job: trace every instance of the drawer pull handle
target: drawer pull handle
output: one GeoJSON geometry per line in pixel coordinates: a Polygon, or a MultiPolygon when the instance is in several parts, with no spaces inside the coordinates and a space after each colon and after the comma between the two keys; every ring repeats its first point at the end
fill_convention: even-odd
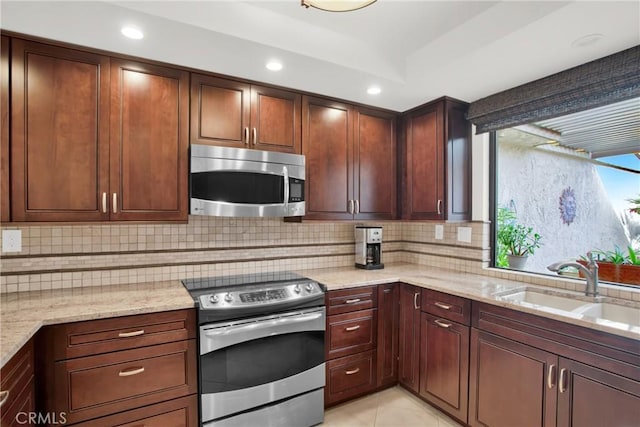
{"type": "Polygon", "coordinates": [[[444,328],[448,328],[452,326],[452,324],[443,322],[443,321],[438,319],[434,321],[435,324],[439,326],[444,328]]]}
{"type": "Polygon", "coordinates": [[[354,325],[356,326],[347,327],[346,326],[345,331],[354,331],[360,328],[360,325],[354,325]]]}
{"type": "Polygon", "coordinates": [[[547,380],[547,385],[550,390],[554,387],[555,379],[555,372],[556,366],[552,363],[549,367],[548,371],[547,380]]]}
{"type": "Polygon", "coordinates": [[[563,368],[560,370],[559,389],[560,393],[565,393],[566,389],[565,380],[565,376],[566,370],[567,369],[563,368]]]}
{"type": "Polygon", "coordinates": [[[418,306],[418,298],[420,295],[420,293],[414,293],[414,309],[420,309],[420,306],[418,306]]]}
{"type": "Polygon", "coordinates": [[[139,374],[144,372],[145,368],[143,367],[139,367],[141,368],[135,368],[121,371],[117,374],[121,377],[125,377],[139,374]]]}
{"type": "Polygon", "coordinates": [[[356,368],[356,369],[348,371],[345,371],[345,374],[348,375],[352,375],[357,373],[361,370],[358,368],[356,368]]]}
{"type": "Polygon", "coordinates": [[[138,331],[126,332],[120,332],[117,336],[123,338],[127,337],[131,337],[143,335],[146,332],[143,330],[136,330],[138,331]]]}
{"type": "Polygon", "coordinates": [[[346,304],[351,304],[356,303],[361,301],[360,298],[356,298],[354,299],[350,299],[345,301],[346,304]]]}
{"type": "Polygon", "coordinates": [[[439,302],[435,302],[434,305],[445,310],[449,310],[453,307],[450,305],[439,302]]]}
{"type": "Polygon", "coordinates": [[[0,407],[8,400],[10,392],[10,390],[3,390],[5,391],[0,391],[0,407]]]}

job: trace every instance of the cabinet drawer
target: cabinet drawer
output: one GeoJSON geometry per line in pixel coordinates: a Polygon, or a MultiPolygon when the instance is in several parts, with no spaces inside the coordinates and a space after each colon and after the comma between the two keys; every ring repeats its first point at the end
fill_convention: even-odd
{"type": "Polygon", "coordinates": [[[198,427],[197,394],[185,397],[176,399],[104,417],[77,424],[73,427],[182,427],[198,427]]]}
{"type": "Polygon", "coordinates": [[[19,412],[33,410],[33,390],[34,362],[33,341],[30,340],[4,365],[0,371],[0,399],[2,402],[2,426],[18,425],[15,415],[19,412]]]}
{"type": "Polygon", "coordinates": [[[375,371],[375,351],[369,351],[333,360],[327,363],[327,386],[325,392],[326,405],[338,402],[370,391],[374,389],[376,384],[375,371]]]}
{"type": "Polygon", "coordinates": [[[371,309],[356,312],[330,316],[327,319],[327,359],[344,356],[367,350],[373,349],[376,343],[377,333],[377,310],[371,309]]]}
{"type": "Polygon", "coordinates": [[[54,352],[54,360],[61,360],[153,345],[195,338],[195,309],[164,312],[80,322],[51,326],[50,331],[47,335],[54,352]]]}
{"type": "Polygon", "coordinates": [[[197,389],[196,378],[196,348],[195,339],[178,342],[75,359],[56,363],[54,369],[55,411],[67,412],[67,422],[72,423],[194,393],[197,389]]]}
{"type": "Polygon", "coordinates": [[[355,288],[331,291],[327,293],[326,301],[327,311],[328,315],[338,314],[355,311],[373,308],[377,307],[377,294],[375,286],[364,286],[355,288]]]}
{"type": "Polygon", "coordinates": [[[421,299],[421,310],[442,318],[457,322],[466,325],[470,325],[470,315],[471,303],[468,299],[440,292],[427,289],[423,289],[421,299]]]}

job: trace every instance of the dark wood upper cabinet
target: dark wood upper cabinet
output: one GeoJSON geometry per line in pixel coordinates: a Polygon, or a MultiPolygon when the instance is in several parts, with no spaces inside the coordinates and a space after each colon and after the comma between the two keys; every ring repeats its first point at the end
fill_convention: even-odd
{"type": "Polygon", "coordinates": [[[356,202],[354,219],[372,220],[377,219],[395,219],[397,211],[396,163],[396,115],[360,108],[356,110],[356,120],[354,144],[354,189],[353,196],[356,202]]]}
{"type": "Polygon", "coordinates": [[[109,57],[14,39],[12,43],[11,103],[12,111],[11,134],[11,215],[13,221],[77,221],[108,220],[109,214],[101,202],[109,190],[109,57]]]}
{"type": "Polygon", "coordinates": [[[191,143],[246,148],[293,153],[301,153],[301,94],[274,88],[269,88],[211,76],[193,73],[191,81],[191,143]]]}
{"type": "Polygon", "coordinates": [[[402,219],[410,219],[467,220],[471,218],[470,194],[471,190],[471,126],[465,117],[467,104],[447,98],[442,98],[406,113],[403,117],[403,132],[405,143],[400,161],[403,170],[401,187],[402,201],[402,219]]]}
{"type": "Polygon", "coordinates": [[[9,164],[10,160],[9,155],[9,92],[10,88],[9,81],[10,60],[9,56],[10,52],[10,38],[2,36],[0,42],[0,167],[0,221],[5,222],[10,220],[10,168],[9,164]]]}
{"type": "Polygon", "coordinates": [[[296,93],[278,89],[252,85],[251,90],[251,133],[250,138],[253,148],[270,151],[275,151],[291,153],[301,153],[301,95],[296,93]]]}
{"type": "Polygon", "coordinates": [[[348,209],[353,197],[353,137],[354,111],[351,105],[336,103],[325,99],[303,96],[302,148],[306,163],[305,197],[306,201],[306,218],[313,219],[353,219],[353,213],[348,209]]]}
{"type": "Polygon", "coordinates": [[[306,157],[306,219],[393,219],[396,214],[396,155],[395,116],[384,112],[366,109],[358,109],[352,105],[338,103],[324,99],[304,96],[303,101],[302,141],[303,153],[306,157]]]}
{"type": "Polygon", "coordinates": [[[19,221],[188,220],[188,124],[189,74],[185,71],[112,58],[106,56],[16,39],[12,40],[11,204],[11,220],[19,221]]]}
{"type": "Polygon", "coordinates": [[[188,202],[188,141],[189,93],[188,88],[189,76],[188,72],[176,69],[156,66],[137,62],[111,59],[111,179],[110,186],[111,218],[117,220],[187,220],[188,202]]]}

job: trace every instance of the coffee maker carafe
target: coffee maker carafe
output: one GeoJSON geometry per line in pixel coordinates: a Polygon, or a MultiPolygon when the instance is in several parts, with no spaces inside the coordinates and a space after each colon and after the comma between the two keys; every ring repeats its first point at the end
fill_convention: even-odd
{"type": "Polygon", "coordinates": [[[369,270],[376,269],[383,269],[381,246],[382,242],[382,227],[378,226],[359,226],[361,225],[355,227],[355,267],[369,270]]]}

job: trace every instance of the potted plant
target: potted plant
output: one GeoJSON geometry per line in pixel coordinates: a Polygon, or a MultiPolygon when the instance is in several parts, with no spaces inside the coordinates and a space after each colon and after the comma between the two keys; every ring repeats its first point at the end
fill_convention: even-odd
{"type": "MultiPolygon", "coordinates": [[[[628,284],[640,285],[640,250],[636,250],[630,246],[627,247],[627,253],[624,252],[616,245],[614,250],[608,251],[598,250],[592,251],[593,256],[599,267],[598,275],[600,280],[628,284]]],[[[584,265],[588,262],[584,256],[577,261],[584,265]]]]}
{"type": "Polygon", "coordinates": [[[515,269],[523,269],[529,255],[533,255],[535,250],[540,247],[542,236],[536,232],[533,231],[533,227],[528,227],[517,222],[515,212],[505,208],[499,208],[498,215],[498,225],[497,236],[498,248],[497,265],[504,267],[508,266],[515,269]]]}

